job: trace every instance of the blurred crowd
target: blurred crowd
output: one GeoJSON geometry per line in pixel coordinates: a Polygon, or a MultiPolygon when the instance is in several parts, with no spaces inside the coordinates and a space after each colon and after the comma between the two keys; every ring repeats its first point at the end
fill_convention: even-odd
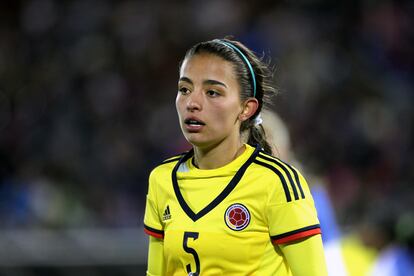
{"type": "Polygon", "coordinates": [[[187,49],[196,42],[232,35],[269,60],[274,67],[274,77],[279,93],[272,108],[281,116],[291,132],[292,148],[307,171],[326,188],[341,232],[358,232],[365,244],[380,250],[393,242],[412,249],[414,240],[414,163],[411,159],[414,154],[414,110],[412,106],[414,98],[414,3],[410,1],[337,1],[317,0],[283,1],[189,0],[165,1],[31,0],[27,1],[5,1],[0,4],[0,228],[134,226],[141,226],[149,171],[165,158],[188,148],[180,133],[174,105],[179,63],[187,49]]]}

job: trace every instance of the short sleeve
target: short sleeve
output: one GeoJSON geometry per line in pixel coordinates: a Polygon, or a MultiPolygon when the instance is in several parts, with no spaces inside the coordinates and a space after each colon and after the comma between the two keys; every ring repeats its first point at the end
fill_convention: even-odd
{"type": "Polygon", "coordinates": [[[322,233],[321,232],[320,226],[315,206],[308,186],[305,180],[296,169],[294,169],[297,176],[298,181],[294,182],[296,189],[301,191],[296,198],[293,196],[287,199],[285,197],[281,197],[282,190],[274,189],[269,194],[270,198],[267,207],[266,212],[270,235],[273,243],[281,244],[297,240],[306,237],[322,233]]]}
{"type": "Polygon", "coordinates": [[[153,172],[149,179],[149,186],[148,193],[146,199],[146,203],[144,219],[144,231],[149,235],[153,236],[157,238],[164,238],[164,233],[163,226],[160,220],[159,212],[157,206],[155,186],[153,172]]]}

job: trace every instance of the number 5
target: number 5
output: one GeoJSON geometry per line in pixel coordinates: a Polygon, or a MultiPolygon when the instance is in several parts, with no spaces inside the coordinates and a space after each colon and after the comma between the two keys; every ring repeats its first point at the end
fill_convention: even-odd
{"type": "Polygon", "coordinates": [[[195,260],[196,268],[196,272],[192,272],[191,269],[191,265],[189,264],[187,264],[186,269],[189,276],[198,276],[200,273],[200,261],[197,252],[192,248],[188,247],[187,243],[189,238],[191,238],[195,240],[198,238],[199,234],[198,232],[184,232],[183,247],[185,251],[186,252],[193,255],[195,260]]]}

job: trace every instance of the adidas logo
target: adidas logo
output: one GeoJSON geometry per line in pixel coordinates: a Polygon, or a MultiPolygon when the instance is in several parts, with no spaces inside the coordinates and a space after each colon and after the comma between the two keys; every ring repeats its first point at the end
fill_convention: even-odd
{"type": "Polygon", "coordinates": [[[170,208],[169,210],[169,206],[168,204],[163,214],[163,221],[171,219],[170,208]]]}

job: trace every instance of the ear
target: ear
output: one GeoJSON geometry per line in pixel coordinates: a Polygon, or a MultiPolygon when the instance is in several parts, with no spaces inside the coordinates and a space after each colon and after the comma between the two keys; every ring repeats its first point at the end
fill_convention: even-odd
{"type": "Polygon", "coordinates": [[[255,98],[248,98],[242,105],[242,111],[239,115],[239,120],[242,122],[247,120],[252,116],[254,115],[257,110],[259,106],[258,100],[255,98]]]}

